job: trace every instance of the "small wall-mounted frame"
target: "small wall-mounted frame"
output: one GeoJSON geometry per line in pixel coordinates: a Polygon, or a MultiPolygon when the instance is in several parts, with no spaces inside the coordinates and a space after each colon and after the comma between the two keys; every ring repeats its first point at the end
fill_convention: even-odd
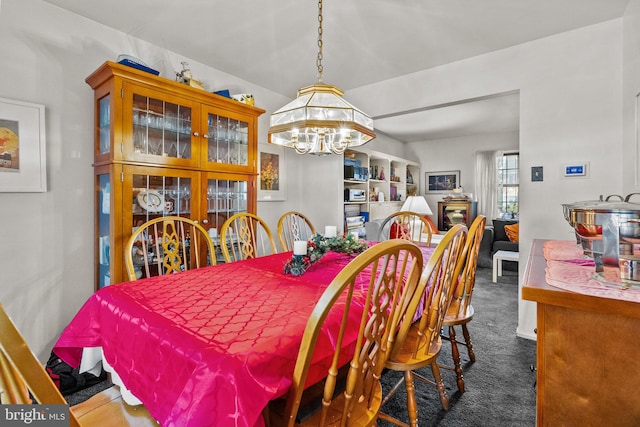
{"type": "Polygon", "coordinates": [[[258,201],[282,201],[286,200],[286,177],[285,148],[271,144],[259,144],[258,183],[258,201]]]}
{"type": "Polygon", "coordinates": [[[574,162],[572,163],[567,163],[562,165],[561,176],[565,178],[570,178],[577,177],[584,178],[588,177],[589,173],[589,162],[574,162]]]}
{"type": "Polygon", "coordinates": [[[452,171],[447,171],[425,172],[425,193],[442,193],[451,192],[460,186],[460,170],[456,170],[452,171]]]}
{"type": "Polygon", "coordinates": [[[45,109],[44,105],[35,104],[0,98],[0,192],[47,192],[46,167],[45,130],[45,109]]]}

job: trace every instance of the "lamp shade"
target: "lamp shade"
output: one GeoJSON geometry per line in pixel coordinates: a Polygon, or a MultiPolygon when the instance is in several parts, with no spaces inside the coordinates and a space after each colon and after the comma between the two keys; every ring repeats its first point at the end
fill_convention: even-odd
{"type": "Polygon", "coordinates": [[[415,212],[422,215],[432,215],[433,213],[430,208],[428,204],[423,196],[409,196],[406,200],[401,209],[403,211],[408,211],[415,212]]]}

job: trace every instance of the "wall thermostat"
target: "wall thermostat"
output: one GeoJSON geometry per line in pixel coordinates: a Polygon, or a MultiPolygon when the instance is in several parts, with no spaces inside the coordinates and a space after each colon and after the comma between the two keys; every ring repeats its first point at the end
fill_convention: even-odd
{"type": "Polygon", "coordinates": [[[568,163],[563,165],[562,169],[564,177],[584,177],[588,176],[588,166],[589,166],[588,162],[583,162],[579,163],[568,163]]]}

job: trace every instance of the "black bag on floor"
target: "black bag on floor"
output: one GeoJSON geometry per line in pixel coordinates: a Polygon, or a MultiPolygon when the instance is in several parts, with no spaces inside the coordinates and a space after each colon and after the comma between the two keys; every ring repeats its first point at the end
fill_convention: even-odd
{"type": "Polygon", "coordinates": [[[79,373],[78,368],[73,368],[62,360],[52,352],[50,357],[46,365],[46,370],[53,381],[63,395],[71,394],[106,380],[107,378],[105,370],[101,370],[100,376],[96,376],[89,372],[79,373]]]}

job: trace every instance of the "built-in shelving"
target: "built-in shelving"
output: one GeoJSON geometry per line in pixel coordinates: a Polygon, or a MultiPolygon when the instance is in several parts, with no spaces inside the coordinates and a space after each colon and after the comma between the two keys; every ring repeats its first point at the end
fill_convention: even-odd
{"type": "Polygon", "coordinates": [[[345,166],[343,180],[345,216],[345,230],[348,230],[346,218],[355,215],[354,205],[359,207],[358,215],[362,214],[367,220],[381,219],[400,209],[407,196],[419,194],[419,187],[420,167],[418,163],[383,153],[362,148],[347,151],[344,156],[345,166]]]}

